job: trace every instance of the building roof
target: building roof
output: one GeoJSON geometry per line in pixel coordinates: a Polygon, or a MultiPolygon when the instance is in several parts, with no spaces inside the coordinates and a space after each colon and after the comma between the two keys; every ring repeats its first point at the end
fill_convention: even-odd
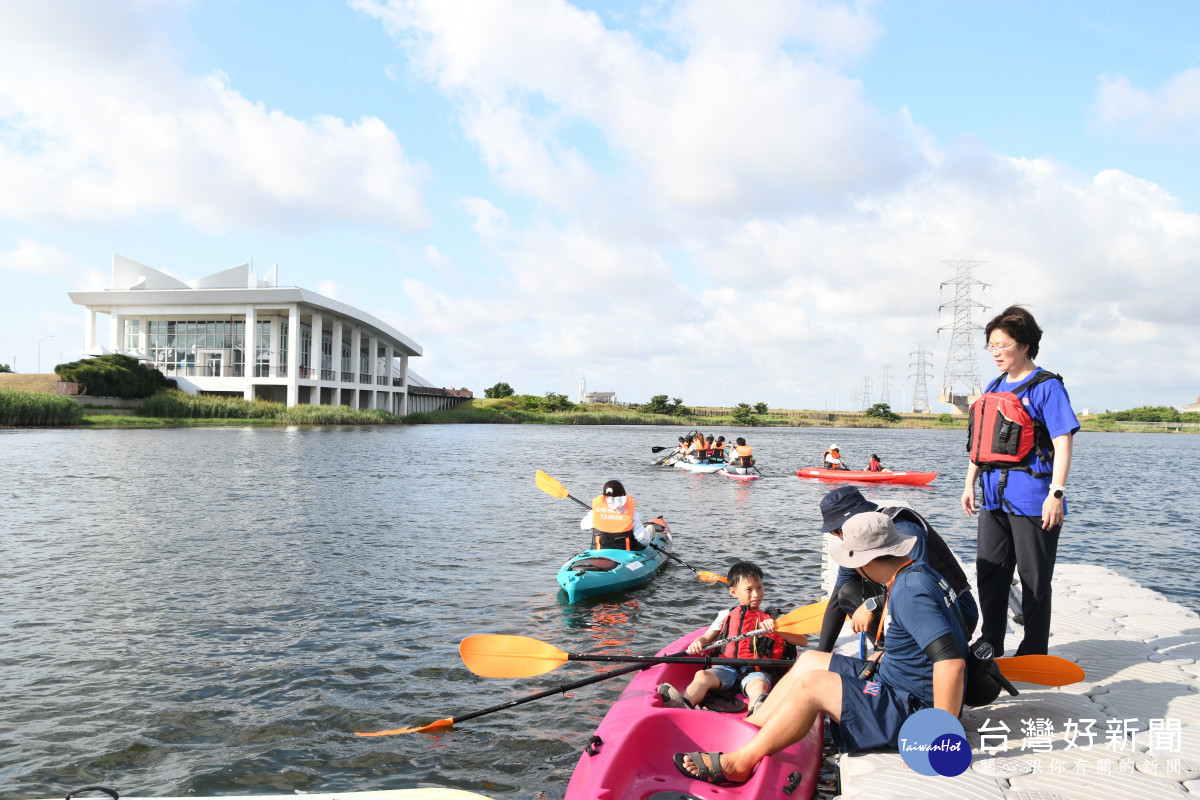
{"type": "Polygon", "coordinates": [[[187,282],[118,255],[113,254],[112,288],[100,291],[77,291],[68,293],[72,301],[101,313],[110,313],[115,306],[127,314],[130,307],[151,306],[162,308],[164,313],[196,313],[190,306],[287,305],[300,303],[320,311],[352,319],[379,332],[399,344],[404,355],[419,356],[423,354],[423,348],[410,338],[383,321],[352,306],[299,287],[277,287],[277,264],[261,279],[244,264],[187,282]]]}

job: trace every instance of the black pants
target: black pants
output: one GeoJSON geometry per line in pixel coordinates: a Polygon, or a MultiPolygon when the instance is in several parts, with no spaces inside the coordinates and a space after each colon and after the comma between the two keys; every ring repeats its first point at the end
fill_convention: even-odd
{"type": "MultiPolygon", "coordinates": [[[[881,601],[886,590],[883,586],[857,576],[832,590],[823,620],[818,648],[822,652],[832,652],[847,616],[851,616],[867,597],[878,596],[881,601]]],[[[877,631],[879,612],[877,612],[871,631],[868,631],[868,637],[873,640],[877,631]]]]}
{"type": "Polygon", "coordinates": [[[981,619],[981,638],[992,644],[997,658],[1004,653],[1009,588],[1015,571],[1019,574],[1022,588],[1022,613],[1024,617],[1024,639],[1017,648],[1016,655],[1046,654],[1050,632],[1052,599],[1051,585],[1061,525],[1048,530],[1041,529],[1041,517],[1015,515],[1000,511],[979,510],[976,565],[981,619]]]}

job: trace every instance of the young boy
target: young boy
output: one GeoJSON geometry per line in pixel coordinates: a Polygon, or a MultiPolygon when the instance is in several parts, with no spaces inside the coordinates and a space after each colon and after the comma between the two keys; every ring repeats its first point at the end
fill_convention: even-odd
{"type": "MultiPolygon", "coordinates": [[[[693,641],[687,648],[688,654],[695,654],[714,641],[762,629],[763,634],[727,644],[723,650],[711,654],[724,657],[777,659],[783,657],[785,642],[804,647],[808,639],[802,634],[774,634],[775,621],[760,608],[763,598],[763,571],[753,563],[741,561],[734,564],[728,574],[729,592],[739,603],[734,608],[721,611],[706,632],[693,641]]],[[[657,689],[666,706],[678,708],[695,708],[711,692],[739,687],[746,696],[752,713],[765,698],[773,683],[772,674],[752,666],[736,667],[719,665],[697,672],[685,692],[681,694],[671,683],[662,683],[657,689]]]]}

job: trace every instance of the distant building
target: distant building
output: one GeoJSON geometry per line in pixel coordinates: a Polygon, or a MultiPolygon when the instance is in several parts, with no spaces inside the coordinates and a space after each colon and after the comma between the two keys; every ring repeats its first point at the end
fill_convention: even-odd
{"type": "MultiPolygon", "coordinates": [[[[85,307],[84,354],[93,355],[115,352],[136,356],[177,381],[180,388],[188,392],[266,399],[288,404],[339,405],[362,409],[382,409],[401,416],[409,412],[409,388],[433,388],[409,370],[409,359],[423,354],[422,346],[386,323],[358,309],[302,288],[277,286],[277,265],[261,279],[245,264],[187,282],[114,254],[110,290],[69,292],[72,302],[85,307]],[[97,313],[110,316],[106,341],[97,338],[97,313]]],[[[425,395],[439,400],[449,406],[458,401],[458,394],[425,395]]]]}
{"type": "Polygon", "coordinates": [[[1198,397],[1196,402],[1192,403],[1179,407],[1180,412],[1185,412],[1200,411],[1200,397],[1198,397]]]}
{"type": "Polygon", "coordinates": [[[582,402],[586,404],[597,403],[606,403],[610,404],[616,402],[616,392],[584,392],[582,402]]]}

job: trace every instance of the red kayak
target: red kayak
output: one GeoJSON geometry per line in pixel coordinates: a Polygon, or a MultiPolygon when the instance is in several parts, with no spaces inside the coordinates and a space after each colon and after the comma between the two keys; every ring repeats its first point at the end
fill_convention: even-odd
{"type": "Polygon", "coordinates": [[[937,472],[923,472],[901,471],[884,472],[841,470],[836,470],[821,468],[801,468],[796,471],[797,477],[829,481],[851,481],[875,483],[889,483],[913,485],[927,485],[937,476],[937,472]]]}

